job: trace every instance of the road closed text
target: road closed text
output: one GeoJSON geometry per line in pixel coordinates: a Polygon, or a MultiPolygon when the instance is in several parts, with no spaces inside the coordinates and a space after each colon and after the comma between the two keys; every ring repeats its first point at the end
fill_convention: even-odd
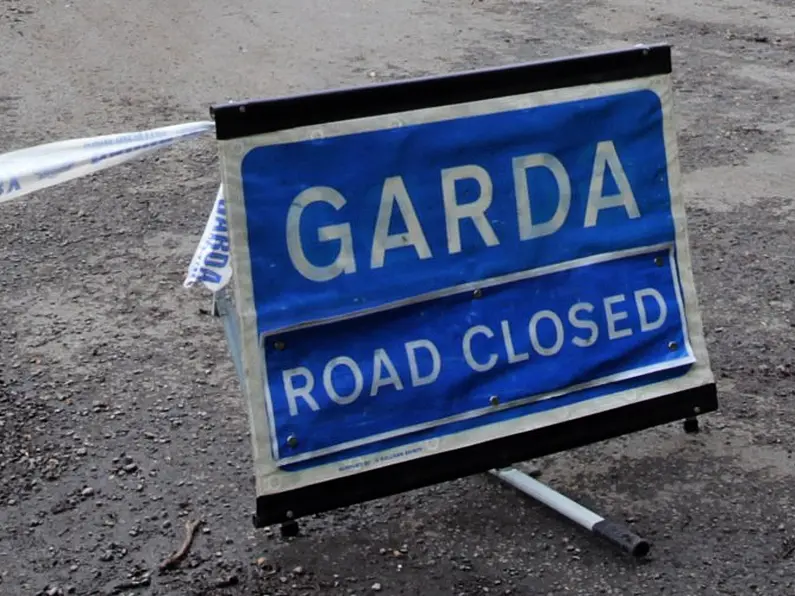
{"type": "Polygon", "coordinates": [[[487,373],[499,365],[516,365],[534,359],[541,364],[543,359],[558,356],[566,343],[582,349],[592,348],[602,338],[612,341],[654,331],[662,327],[668,315],[668,308],[662,294],[654,288],[642,288],[631,295],[619,294],[607,297],[596,304],[585,301],[575,303],[563,311],[544,309],[531,314],[527,321],[515,322],[503,319],[496,325],[477,324],[467,328],[455,346],[459,349],[445,354],[432,339],[417,339],[406,342],[398,353],[391,354],[383,348],[373,349],[372,358],[360,364],[352,358],[342,354],[327,361],[321,370],[314,372],[305,365],[282,371],[282,380],[290,416],[298,416],[301,407],[316,411],[322,406],[349,406],[361,398],[376,398],[382,393],[399,392],[432,384],[439,378],[444,362],[463,363],[474,373],[487,373]]]}
{"type": "Polygon", "coordinates": [[[272,335],[265,340],[268,392],[276,433],[288,456],[378,434],[490,409],[494,395],[499,405],[547,394],[575,391],[584,383],[591,387],[692,361],[683,320],[679,290],[670,248],[650,248],[625,256],[607,256],[601,261],[495,283],[388,310],[272,335]],[[287,436],[304,436],[298,444],[284,443],[287,436]]]}

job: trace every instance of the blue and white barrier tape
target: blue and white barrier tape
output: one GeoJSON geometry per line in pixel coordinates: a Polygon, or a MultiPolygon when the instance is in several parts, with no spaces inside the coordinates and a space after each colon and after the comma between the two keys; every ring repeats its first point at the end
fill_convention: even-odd
{"type": "Polygon", "coordinates": [[[223,195],[223,184],[218,190],[211,214],[189,268],[188,275],[184,283],[184,287],[190,287],[199,282],[215,293],[227,285],[231,278],[232,272],[228,230],[225,203],[223,195]]]}
{"type": "MultiPolygon", "coordinates": [[[[0,155],[0,203],[17,199],[36,191],[70,181],[134,159],[144,154],[214,130],[214,123],[208,121],[182,124],[143,131],[69,140],[51,143],[0,155]]],[[[228,283],[232,275],[226,219],[222,190],[220,187],[213,208],[201,240],[192,260],[184,285],[189,288],[199,282],[212,291],[217,291],[228,283]]]]}

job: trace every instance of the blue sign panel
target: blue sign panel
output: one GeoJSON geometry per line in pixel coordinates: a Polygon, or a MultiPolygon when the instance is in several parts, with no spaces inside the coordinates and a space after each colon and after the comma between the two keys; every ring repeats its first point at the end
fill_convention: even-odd
{"type": "Polygon", "coordinates": [[[694,359],[688,339],[675,255],[676,238],[669,190],[663,109],[659,96],[650,89],[532,107],[502,107],[486,113],[401,124],[385,118],[383,128],[256,146],[242,157],[241,176],[258,332],[264,336],[266,395],[273,455],[283,466],[307,465],[382,450],[411,440],[448,434],[645,385],[661,374],[682,375],[694,359]]]}
{"type": "Polygon", "coordinates": [[[474,290],[470,288],[440,298],[368,315],[279,334],[266,340],[266,369],[278,456],[292,459],[386,439],[434,426],[437,436],[446,432],[444,424],[567,394],[692,363],[671,246],[622,257],[610,256],[589,264],[578,264],[541,275],[528,274],[474,290]]]}
{"type": "Polygon", "coordinates": [[[254,295],[260,332],[267,332],[315,320],[338,317],[466,283],[614,251],[668,242],[674,239],[660,97],[648,89],[589,99],[253,148],[244,157],[241,170],[254,295]]]}

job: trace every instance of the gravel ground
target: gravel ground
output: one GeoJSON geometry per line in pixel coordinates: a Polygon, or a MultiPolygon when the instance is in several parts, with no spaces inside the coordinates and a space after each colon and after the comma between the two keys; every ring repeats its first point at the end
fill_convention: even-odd
{"type": "Polygon", "coordinates": [[[474,477],[308,519],[300,538],[284,541],[276,531],[252,529],[250,517],[254,502],[246,414],[218,321],[207,315],[208,296],[179,287],[213,200],[219,171],[211,137],[2,206],[0,372],[0,594],[132,594],[138,595],[449,594],[673,594],[792,595],[795,591],[795,511],[793,446],[795,235],[795,7],[791,0],[671,0],[654,6],[642,0],[400,0],[285,0],[260,8],[247,1],[0,0],[0,152],[58,139],[144,128],[206,118],[209,103],[492,65],[655,41],[674,43],[677,104],[696,275],[722,411],[704,418],[700,435],[686,435],[676,424],[542,460],[544,476],[551,484],[650,538],[655,544],[647,561],[628,561],[585,533],[483,477],[474,477]],[[122,587],[141,578],[181,543],[186,519],[206,521],[181,569],[152,575],[148,585],[122,587]]]}

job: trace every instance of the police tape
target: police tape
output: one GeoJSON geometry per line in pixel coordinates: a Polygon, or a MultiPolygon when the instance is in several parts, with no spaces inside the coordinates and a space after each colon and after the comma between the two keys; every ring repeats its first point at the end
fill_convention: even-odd
{"type": "Polygon", "coordinates": [[[223,194],[223,185],[220,185],[216,197],[215,202],[198,247],[189,267],[188,275],[184,283],[184,287],[190,287],[198,283],[215,292],[227,285],[232,275],[225,201],[223,194]]]}
{"type": "MultiPolygon", "coordinates": [[[[203,121],[169,126],[143,131],[83,138],[49,143],[0,155],[0,203],[15,200],[37,191],[95,173],[181,141],[193,138],[214,130],[214,122],[203,121]]],[[[199,283],[216,292],[228,283],[232,275],[223,191],[221,186],[199,245],[189,267],[184,286],[189,287],[199,283]]]]}

